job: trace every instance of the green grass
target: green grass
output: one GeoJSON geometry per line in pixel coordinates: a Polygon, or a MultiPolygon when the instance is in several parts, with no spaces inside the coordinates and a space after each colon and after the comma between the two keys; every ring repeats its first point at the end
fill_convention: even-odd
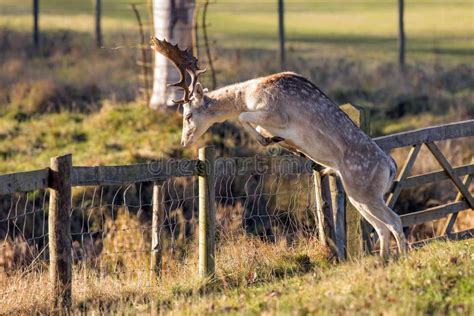
{"type": "Polygon", "coordinates": [[[104,106],[99,112],[90,115],[78,113],[55,113],[29,117],[15,112],[1,117],[0,134],[0,157],[3,161],[0,165],[0,173],[5,173],[23,170],[29,170],[48,166],[50,157],[63,154],[67,152],[73,153],[74,165],[119,164],[142,162],[149,160],[169,157],[169,153],[183,151],[179,147],[180,132],[179,123],[181,119],[178,115],[162,116],[138,103],[125,105],[104,106]]]}
{"type": "MultiPolygon", "coordinates": [[[[309,56],[323,52],[327,55],[366,59],[373,58],[395,61],[397,52],[397,2],[388,0],[380,1],[366,0],[352,1],[295,1],[286,1],[285,24],[290,57],[294,49],[309,56]]],[[[406,1],[406,26],[408,59],[434,62],[445,61],[458,61],[473,62],[474,49],[474,0],[452,2],[440,1],[406,1]]],[[[277,46],[277,26],[276,1],[250,1],[218,1],[209,8],[210,35],[221,47],[234,48],[254,48],[275,50],[277,46]]],[[[92,7],[89,1],[71,1],[66,4],[56,0],[41,1],[41,7],[44,13],[41,18],[41,27],[46,30],[66,29],[83,32],[92,32],[93,28],[92,7]]],[[[104,29],[106,34],[112,33],[135,32],[135,20],[127,1],[105,1],[104,6],[104,29]]],[[[31,29],[30,3],[18,3],[18,1],[6,0],[0,6],[0,10],[5,16],[0,22],[0,27],[7,27],[24,31],[31,29]]],[[[146,7],[143,3],[140,8],[145,19],[147,19],[146,7]]]]}
{"type": "MultiPolygon", "coordinates": [[[[249,315],[360,315],[471,315],[474,311],[474,240],[451,242],[434,242],[411,252],[404,258],[394,259],[385,264],[377,256],[370,256],[350,262],[339,264],[332,264],[325,259],[324,251],[313,241],[303,240],[293,249],[283,245],[267,244],[247,238],[240,238],[231,243],[219,244],[217,258],[217,273],[215,279],[206,281],[197,278],[196,252],[192,253],[185,262],[171,261],[161,281],[150,283],[147,271],[138,270],[136,264],[142,267],[146,257],[129,258],[130,271],[125,270],[120,274],[99,273],[92,268],[74,268],[72,313],[113,313],[130,314],[155,312],[174,315],[214,314],[249,315]]],[[[24,313],[48,313],[51,299],[47,291],[47,273],[40,272],[7,276],[0,274],[0,288],[15,284],[14,290],[7,292],[0,312],[9,314],[24,313]]]]}
{"type": "Polygon", "coordinates": [[[328,315],[377,314],[394,315],[451,314],[468,315],[474,312],[474,271],[472,267],[474,248],[473,240],[464,242],[446,243],[436,243],[411,253],[409,257],[392,263],[385,267],[374,257],[366,258],[359,262],[344,264],[327,269],[318,267],[306,275],[286,278],[275,282],[265,283],[245,288],[240,288],[213,295],[201,297],[195,296],[180,299],[172,304],[172,311],[179,314],[210,313],[223,313],[255,315],[260,314],[285,314],[298,315],[315,314],[328,315]]]}
{"type": "MultiPolygon", "coordinates": [[[[288,11],[286,15],[286,33],[290,56],[300,51],[304,56],[325,55],[358,59],[397,60],[397,14],[396,1],[390,3],[384,2],[364,4],[359,3],[315,4],[302,9],[297,1],[292,11],[292,1],[287,5],[288,11]]],[[[471,21],[474,17],[472,13],[473,2],[454,5],[437,3],[411,5],[408,0],[406,16],[407,50],[408,60],[437,62],[442,61],[472,61],[474,49],[474,25],[471,21]]],[[[262,12],[247,12],[243,14],[236,14],[229,12],[216,12],[210,15],[214,29],[223,31],[212,34],[218,39],[218,43],[227,47],[238,47],[277,49],[277,20],[273,9],[262,12]]]]}

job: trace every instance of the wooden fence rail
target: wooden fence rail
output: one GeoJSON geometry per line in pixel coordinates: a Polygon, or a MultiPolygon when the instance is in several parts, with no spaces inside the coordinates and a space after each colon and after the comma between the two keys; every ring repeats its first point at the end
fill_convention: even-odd
{"type": "Polygon", "coordinates": [[[17,192],[25,192],[48,188],[49,184],[49,180],[50,168],[38,170],[33,171],[16,173],[3,175],[0,176],[0,194],[4,195],[11,194],[17,192]]]}
{"type": "MultiPolygon", "coordinates": [[[[85,186],[102,186],[121,185],[140,182],[162,181],[175,177],[194,176],[198,174],[198,160],[185,160],[179,170],[175,168],[179,161],[167,161],[119,166],[94,166],[90,167],[74,166],[72,172],[71,181],[72,187],[85,186]],[[158,166],[164,166],[161,170],[158,166]]],[[[249,175],[261,173],[278,174],[303,174],[312,172],[312,163],[302,158],[290,156],[264,157],[241,157],[216,160],[216,176],[231,175],[223,166],[235,162],[235,170],[238,170],[239,175],[249,175]],[[250,162],[242,163],[245,159],[250,162]]],[[[0,175],[0,194],[5,195],[17,192],[25,192],[48,188],[49,168],[31,171],[0,175]]],[[[443,169],[419,175],[409,176],[400,184],[402,188],[410,188],[450,179],[443,169]]],[[[458,177],[474,173],[474,163],[453,168],[454,175],[458,177]]],[[[392,185],[392,189],[399,182],[395,180],[392,185]]]]}
{"type": "Polygon", "coordinates": [[[465,121],[420,129],[413,131],[403,132],[381,137],[375,138],[374,140],[383,150],[388,151],[397,148],[407,147],[430,142],[466,137],[474,135],[474,120],[467,120],[465,121]]]}
{"type": "MultiPolygon", "coordinates": [[[[227,175],[278,174],[313,174],[315,186],[314,188],[320,238],[332,249],[341,260],[361,254],[369,249],[370,239],[367,226],[357,213],[345,200],[345,195],[339,180],[332,176],[326,178],[319,172],[320,168],[310,161],[294,156],[266,157],[245,157],[214,160],[213,149],[208,147],[200,150],[199,159],[193,160],[169,160],[122,166],[96,166],[92,167],[72,166],[72,157],[68,155],[52,159],[50,168],[4,175],[0,175],[0,195],[44,189],[50,189],[49,226],[50,275],[58,305],[69,306],[71,299],[71,268],[72,264],[70,220],[71,198],[71,188],[75,186],[109,186],[145,182],[153,182],[153,197],[151,267],[151,276],[156,279],[161,273],[162,231],[164,211],[161,205],[161,182],[172,177],[199,176],[199,272],[202,277],[213,276],[215,269],[215,204],[214,189],[215,177],[227,175]]],[[[391,195],[387,203],[394,206],[401,190],[444,180],[451,180],[459,192],[454,202],[430,208],[401,216],[404,227],[449,216],[444,235],[438,238],[447,238],[467,235],[468,232],[452,233],[452,228],[459,212],[473,208],[473,199],[469,190],[474,172],[474,163],[453,168],[433,142],[469,136],[474,136],[474,120],[450,124],[376,138],[375,142],[386,150],[402,147],[413,147],[409,155],[390,191],[391,195]],[[442,170],[411,176],[410,172],[416,159],[421,146],[427,146],[439,163],[442,170]]],[[[359,125],[367,130],[368,126],[367,115],[362,109],[345,104],[344,109],[359,125]]]]}
{"type": "MultiPolygon", "coordinates": [[[[174,177],[193,176],[198,174],[199,160],[165,160],[148,163],[119,166],[99,166],[87,167],[77,166],[73,167],[71,178],[71,186],[79,186],[120,185],[139,182],[160,181],[174,177]]],[[[239,175],[249,175],[262,172],[274,174],[297,173],[311,173],[311,163],[304,159],[297,157],[260,157],[243,157],[220,159],[216,159],[216,176],[224,175],[229,171],[225,167],[231,164],[239,175]]],[[[464,122],[449,124],[376,138],[373,140],[385,150],[410,146],[427,142],[446,140],[456,138],[474,136],[474,120],[464,121],[464,122]],[[411,141],[401,141],[402,135],[406,136],[411,141]]],[[[24,192],[48,188],[49,168],[39,170],[0,175],[0,194],[10,194],[16,192],[24,192]]],[[[450,178],[443,169],[421,175],[407,177],[400,186],[404,188],[417,186],[439,181],[450,178]]],[[[458,177],[474,173],[474,163],[453,168],[454,175],[458,177]]]]}

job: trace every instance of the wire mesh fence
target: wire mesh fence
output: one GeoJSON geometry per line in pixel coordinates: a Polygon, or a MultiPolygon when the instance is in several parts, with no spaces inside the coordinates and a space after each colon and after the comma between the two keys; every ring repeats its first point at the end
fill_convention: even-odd
{"type": "MultiPolygon", "coordinates": [[[[74,301],[78,301],[83,297],[94,298],[95,291],[107,292],[106,288],[122,286],[140,287],[142,291],[154,291],[167,286],[178,292],[184,279],[193,281],[198,275],[198,263],[199,197],[197,177],[170,178],[159,183],[160,191],[159,203],[164,212],[159,228],[160,244],[160,270],[158,274],[153,273],[152,222],[153,196],[153,182],[132,183],[120,186],[96,186],[74,187],[72,191],[71,228],[72,285],[74,301]]],[[[277,175],[273,174],[255,174],[217,177],[214,185],[217,214],[216,229],[216,276],[228,284],[235,282],[252,283],[261,277],[262,265],[271,260],[268,256],[286,252],[295,247],[298,242],[306,244],[316,236],[314,208],[310,191],[313,185],[310,174],[277,175]]],[[[1,241],[0,273],[1,295],[5,302],[16,302],[4,306],[23,308],[29,304],[20,298],[34,295],[36,300],[53,300],[46,290],[51,286],[49,274],[50,256],[48,245],[48,222],[49,192],[44,191],[5,195],[1,197],[0,224],[1,241]],[[11,282],[15,283],[14,288],[6,285],[11,282]]],[[[284,269],[273,273],[285,273],[284,269]]]]}
{"type": "Polygon", "coordinates": [[[0,196],[0,204],[1,208],[0,217],[0,234],[2,239],[0,255],[0,265],[4,273],[9,273],[14,271],[28,268],[33,263],[39,262],[47,258],[48,233],[47,222],[47,216],[45,210],[47,207],[47,192],[43,190],[0,196]]]}
{"type": "MultiPolygon", "coordinates": [[[[151,286],[153,281],[148,277],[151,273],[152,233],[153,182],[138,182],[117,186],[80,186],[72,188],[71,229],[72,258],[74,274],[88,273],[102,278],[106,276],[122,279],[130,278],[143,280],[143,286],[151,286]]],[[[223,175],[216,178],[214,185],[217,214],[216,229],[217,266],[226,273],[231,273],[228,267],[236,260],[229,254],[236,253],[228,249],[239,247],[242,241],[251,242],[255,240],[270,244],[279,244],[291,248],[300,238],[315,238],[317,230],[313,191],[314,186],[311,174],[274,174],[270,172],[263,174],[237,175],[223,175]]],[[[48,244],[48,221],[49,193],[45,189],[32,192],[16,193],[0,196],[0,223],[1,245],[0,268],[4,277],[33,272],[43,274],[47,272],[49,259],[48,244]]],[[[161,274],[170,276],[196,270],[197,258],[199,203],[197,177],[178,177],[165,180],[159,183],[161,189],[158,201],[164,214],[159,230],[162,265],[161,274]]],[[[4,295],[15,295],[8,290],[4,295]]]]}

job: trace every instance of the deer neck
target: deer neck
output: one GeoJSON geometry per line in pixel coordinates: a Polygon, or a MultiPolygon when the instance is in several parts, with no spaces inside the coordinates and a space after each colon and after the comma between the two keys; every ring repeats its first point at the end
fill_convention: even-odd
{"type": "Polygon", "coordinates": [[[213,117],[215,122],[221,122],[238,116],[241,112],[245,111],[246,106],[245,101],[245,85],[241,83],[238,84],[230,85],[213,91],[206,94],[209,100],[207,111],[213,117]]]}

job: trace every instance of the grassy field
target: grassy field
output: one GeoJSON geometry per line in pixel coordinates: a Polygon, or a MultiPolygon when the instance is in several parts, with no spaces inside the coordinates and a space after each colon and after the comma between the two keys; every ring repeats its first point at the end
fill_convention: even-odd
{"type": "MultiPolygon", "coordinates": [[[[288,45],[292,50],[301,51],[310,56],[321,50],[333,55],[342,53],[351,58],[374,58],[387,60],[396,58],[397,44],[397,9],[395,1],[315,1],[311,2],[287,1],[286,25],[288,45]]],[[[406,29],[408,41],[407,51],[409,58],[433,61],[447,57],[472,61],[474,38],[473,8],[474,2],[470,1],[453,4],[440,1],[424,3],[407,1],[406,18],[406,29]]],[[[225,11],[226,3],[216,4],[216,11],[211,16],[212,29],[219,42],[227,46],[277,48],[277,28],[274,1],[233,8],[240,14],[225,11]]]]}
{"type": "MultiPolygon", "coordinates": [[[[294,51],[309,56],[323,53],[330,56],[342,56],[359,59],[395,60],[397,48],[397,1],[382,0],[334,1],[294,1],[286,1],[286,29],[290,59],[294,51]]],[[[472,62],[474,49],[474,1],[408,1],[406,3],[406,30],[408,41],[407,47],[408,59],[433,62],[472,62]]],[[[275,50],[277,46],[277,28],[276,1],[229,1],[221,0],[211,5],[209,14],[210,36],[222,47],[237,49],[253,48],[275,50]]],[[[65,4],[55,0],[40,1],[42,10],[41,27],[45,30],[70,30],[80,32],[91,32],[93,28],[92,6],[88,1],[72,1],[65,4]]],[[[104,1],[104,31],[106,35],[115,32],[136,32],[134,17],[127,1],[104,1]]],[[[0,26],[25,31],[31,30],[32,24],[30,3],[26,4],[11,0],[4,0],[0,6],[0,11],[5,16],[0,22],[0,26]]],[[[146,6],[143,2],[140,10],[148,21],[146,6]]]]}
{"type": "MultiPolygon", "coordinates": [[[[474,248],[474,241],[437,242],[410,253],[408,257],[393,261],[385,265],[377,257],[367,257],[362,260],[335,265],[324,259],[324,252],[309,244],[303,248],[284,249],[277,245],[262,244],[256,241],[240,240],[237,244],[221,246],[218,256],[218,271],[216,278],[205,287],[196,277],[195,265],[183,266],[176,263],[160,282],[150,284],[147,273],[124,273],[118,278],[91,270],[75,270],[73,283],[74,313],[119,313],[131,314],[157,312],[161,314],[215,314],[248,315],[270,314],[289,315],[305,315],[309,314],[326,315],[380,314],[389,315],[471,315],[474,311],[474,272],[472,268],[474,248]]],[[[51,299],[47,293],[47,277],[39,272],[24,276],[14,275],[3,278],[0,273],[0,285],[10,284],[0,309],[0,314],[17,313],[48,312],[51,299]]]]}
{"type": "Polygon", "coordinates": [[[0,156],[3,160],[0,169],[0,173],[5,173],[19,168],[18,163],[22,162],[20,168],[25,170],[44,167],[50,157],[65,152],[74,153],[74,164],[83,165],[130,163],[143,162],[161,157],[166,159],[171,152],[182,151],[179,147],[180,131],[179,126],[181,119],[179,115],[163,116],[138,104],[126,106],[104,106],[100,112],[91,115],[63,113],[45,115],[40,119],[32,119],[19,123],[17,117],[3,117],[0,127],[0,156]]]}
{"type": "Polygon", "coordinates": [[[224,293],[201,298],[197,297],[183,298],[173,305],[175,311],[187,313],[223,313],[255,315],[264,313],[273,314],[304,315],[309,314],[326,315],[375,314],[394,315],[451,314],[467,315],[473,313],[474,303],[474,271],[469,267],[473,261],[473,241],[448,244],[439,243],[413,253],[408,258],[392,263],[385,267],[375,258],[368,258],[359,262],[346,264],[328,269],[316,267],[309,273],[302,276],[286,278],[282,280],[243,289],[236,289],[224,293]]]}
{"type": "MultiPolygon", "coordinates": [[[[407,75],[400,75],[397,65],[397,9],[395,1],[360,0],[356,1],[286,1],[287,69],[299,72],[313,80],[318,86],[339,103],[351,102],[372,109],[375,115],[374,135],[412,128],[414,124],[404,126],[403,122],[394,122],[398,128],[385,126],[400,118],[387,112],[398,112],[414,121],[429,112],[425,123],[456,120],[472,116],[473,106],[474,19],[474,0],[458,1],[406,1],[407,75]],[[407,111],[396,108],[405,107],[407,111]]],[[[0,105],[18,103],[23,99],[26,82],[33,81],[32,85],[46,84],[45,90],[59,86],[57,94],[63,89],[74,91],[73,101],[66,98],[54,101],[67,108],[82,94],[94,94],[89,103],[99,103],[103,99],[129,101],[134,99],[138,92],[137,68],[134,64],[137,55],[136,48],[138,33],[134,17],[127,1],[104,1],[103,27],[105,36],[104,47],[126,46],[118,50],[94,50],[92,8],[90,2],[76,1],[60,4],[55,0],[41,1],[42,13],[40,23],[43,32],[42,56],[35,56],[31,47],[31,3],[6,0],[0,4],[0,30],[5,43],[1,49],[5,57],[0,78],[0,105]],[[54,83],[34,82],[46,78],[54,83]],[[27,52],[26,56],[15,54],[19,50],[27,52]],[[9,86],[13,83],[22,83],[23,87],[9,86]],[[18,73],[13,79],[11,72],[18,73]]],[[[222,1],[211,4],[209,15],[209,27],[219,86],[279,71],[277,54],[277,21],[275,1],[222,1]]],[[[149,21],[145,3],[140,3],[140,9],[145,21],[149,21]]],[[[202,63],[207,64],[205,58],[201,56],[202,63]]]]}

